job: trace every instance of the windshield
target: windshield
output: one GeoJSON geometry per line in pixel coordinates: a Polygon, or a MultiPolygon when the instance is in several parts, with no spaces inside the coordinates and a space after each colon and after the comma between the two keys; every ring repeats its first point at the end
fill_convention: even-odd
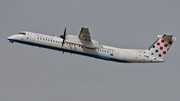
{"type": "Polygon", "coordinates": [[[18,34],[26,35],[27,34],[23,32],[21,32],[19,33],[18,34]]]}

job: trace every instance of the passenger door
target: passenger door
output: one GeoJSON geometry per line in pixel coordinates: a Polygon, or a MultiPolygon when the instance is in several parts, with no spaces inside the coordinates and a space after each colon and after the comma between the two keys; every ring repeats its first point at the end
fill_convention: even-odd
{"type": "Polygon", "coordinates": [[[32,42],[34,42],[35,36],[35,34],[29,33],[29,37],[28,35],[29,39],[29,41],[32,42]]]}

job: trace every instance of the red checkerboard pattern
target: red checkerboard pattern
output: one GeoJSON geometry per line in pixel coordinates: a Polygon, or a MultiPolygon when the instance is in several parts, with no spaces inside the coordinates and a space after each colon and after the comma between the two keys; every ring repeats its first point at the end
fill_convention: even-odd
{"type": "Polygon", "coordinates": [[[166,40],[162,39],[159,39],[159,41],[157,41],[157,45],[155,47],[157,50],[159,48],[160,51],[158,51],[163,53],[161,54],[166,54],[166,53],[169,49],[173,42],[171,41],[166,40]]]}
{"type": "Polygon", "coordinates": [[[173,41],[163,39],[159,39],[150,49],[149,51],[152,53],[150,54],[156,57],[163,58],[166,54],[173,42],[173,41]]]}

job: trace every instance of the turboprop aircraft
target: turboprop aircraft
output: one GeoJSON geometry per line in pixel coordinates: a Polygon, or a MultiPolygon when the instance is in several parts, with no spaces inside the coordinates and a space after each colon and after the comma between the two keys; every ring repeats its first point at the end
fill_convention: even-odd
{"type": "Polygon", "coordinates": [[[77,54],[96,58],[110,61],[126,63],[154,63],[165,62],[164,58],[168,51],[169,51],[170,47],[176,39],[173,35],[166,34],[162,35],[158,35],[158,39],[147,49],[125,49],[108,46],[100,44],[99,42],[92,39],[91,38],[89,31],[89,29],[87,28],[82,27],[82,28],[78,36],[70,35],[66,35],[66,27],[64,30],[64,34],[59,37],[55,36],[44,35],[42,34],[32,32],[24,31],[21,32],[12,36],[8,37],[8,40],[12,43],[16,42],[18,43],[35,46],[59,51],[66,52],[73,54],[77,54]]]}

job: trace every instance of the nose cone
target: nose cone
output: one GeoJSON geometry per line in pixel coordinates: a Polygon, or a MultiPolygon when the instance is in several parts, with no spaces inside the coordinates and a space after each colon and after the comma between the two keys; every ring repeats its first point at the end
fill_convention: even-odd
{"type": "Polygon", "coordinates": [[[7,38],[9,41],[9,42],[13,43],[15,38],[15,35],[13,35],[7,38]]]}

